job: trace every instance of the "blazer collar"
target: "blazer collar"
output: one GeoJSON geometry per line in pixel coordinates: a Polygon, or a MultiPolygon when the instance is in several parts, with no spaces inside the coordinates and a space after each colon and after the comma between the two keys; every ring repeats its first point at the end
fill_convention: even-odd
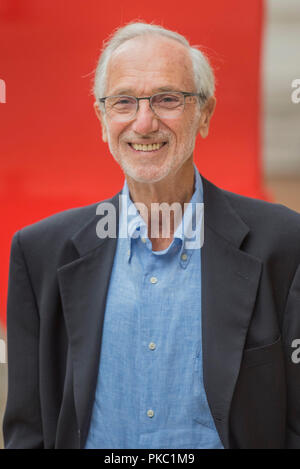
{"type": "Polygon", "coordinates": [[[249,232],[249,228],[232,207],[226,197],[226,192],[216,186],[207,180],[202,176],[204,199],[205,222],[206,226],[213,230],[217,235],[222,237],[227,240],[231,244],[239,248],[241,244],[249,232]]]}
{"type": "Polygon", "coordinates": [[[94,216],[70,238],[81,258],[99,247],[110,239],[117,239],[115,238],[100,238],[97,234],[97,223],[101,220],[102,216],[106,216],[109,210],[110,217],[115,217],[115,223],[116,221],[115,230],[116,234],[118,233],[119,219],[119,196],[121,195],[121,191],[110,199],[104,200],[94,205],[94,216]]]}
{"type": "MultiPolygon", "coordinates": [[[[201,176],[203,187],[203,199],[205,206],[205,225],[210,228],[216,233],[226,239],[230,243],[239,248],[244,239],[249,232],[249,228],[232,207],[224,194],[225,192],[201,176]]],[[[122,190],[113,197],[94,205],[95,209],[95,215],[82,227],[73,235],[71,239],[81,257],[100,246],[108,239],[100,239],[96,234],[96,225],[101,217],[96,211],[101,207],[111,204],[116,215],[116,229],[118,229],[119,197],[122,193],[122,190]]]]}

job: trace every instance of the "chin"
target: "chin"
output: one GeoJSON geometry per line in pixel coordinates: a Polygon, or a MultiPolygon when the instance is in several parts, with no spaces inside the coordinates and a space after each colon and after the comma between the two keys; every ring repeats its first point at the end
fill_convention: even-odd
{"type": "Polygon", "coordinates": [[[139,168],[131,166],[123,163],[122,168],[125,174],[137,182],[144,183],[155,183],[160,181],[166,177],[170,171],[170,167],[161,167],[159,168],[155,167],[151,167],[147,168],[143,167],[139,168]]]}

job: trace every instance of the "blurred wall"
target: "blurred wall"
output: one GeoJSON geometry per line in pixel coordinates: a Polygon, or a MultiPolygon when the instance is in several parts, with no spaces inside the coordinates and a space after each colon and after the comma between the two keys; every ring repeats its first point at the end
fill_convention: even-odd
{"type": "MultiPolygon", "coordinates": [[[[265,172],[268,177],[276,177],[275,191],[277,191],[278,177],[284,177],[300,175],[300,103],[296,104],[291,101],[291,95],[292,91],[291,84],[294,79],[300,79],[300,0],[268,0],[266,4],[266,16],[264,41],[263,68],[264,84],[263,88],[264,106],[264,164],[265,172]]],[[[288,182],[283,185],[285,191],[289,190],[288,182]]],[[[297,190],[297,183],[293,183],[293,190],[297,190]]],[[[299,196],[300,200],[300,180],[299,183],[299,196]]],[[[281,184],[279,191],[281,196],[281,184]]]]}

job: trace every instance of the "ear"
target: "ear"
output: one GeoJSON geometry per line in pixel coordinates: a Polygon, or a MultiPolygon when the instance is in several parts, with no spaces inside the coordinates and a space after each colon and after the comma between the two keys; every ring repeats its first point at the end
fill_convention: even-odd
{"type": "Polygon", "coordinates": [[[208,134],[209,130],[209,128],[210,120],[214,112],[216,104],[216,98],[213,96],[208,99],[201,111],[201,113],[199,125],[198,130],[202,138],[206,138],[208,134]]]}
{"type": "Polygon", "coordinates": [[[101,124],[102,132],[102,139],[105,143],[108,141],[107,136],[106,126],[104,118],[103,113],[101,110],[97,101],[95,101],[94,104],[94,108],[96,115],[99,120],[101,124]]]}

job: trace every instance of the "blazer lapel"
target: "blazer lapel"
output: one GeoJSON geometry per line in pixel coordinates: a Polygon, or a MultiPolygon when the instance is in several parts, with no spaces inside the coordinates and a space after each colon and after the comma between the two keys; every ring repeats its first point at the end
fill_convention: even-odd
{"type": "Polygon", "coordinates": [[[209,405],[220,437],[225,448],[230,447],[229,421],[230,407],[241,363],[245,341],[256,297],[261,272],[262,264],[260,260],[240,250],[241,244],[249,232],[249,228],[240,218],[230,205],[223,191],[203,178],[204,204],[204,243],[202,251],[202,324],[203,360],[203,370],[204,384],[209,405]]]}
{"type": "MultiPolygon", "coordinates": [[[[99,221],[99,216],[95,216],[89,223],[73,236],[72,241],[81,257],[63,266],[58,269],[58,278],[64,314],[71,352],[73,367],[74,399],[79,430],[81,434],[81,443],[85,442],[94,400],[94,395],[97,381],[101,344],[102,331],[106,299],[116,246],[117,239],[112,237],[101,239],[96,235],[96,226],[99,221]]],[[[116,209],[117,231],[118,229],[118,194],[110,201],[116,209]]]]}

